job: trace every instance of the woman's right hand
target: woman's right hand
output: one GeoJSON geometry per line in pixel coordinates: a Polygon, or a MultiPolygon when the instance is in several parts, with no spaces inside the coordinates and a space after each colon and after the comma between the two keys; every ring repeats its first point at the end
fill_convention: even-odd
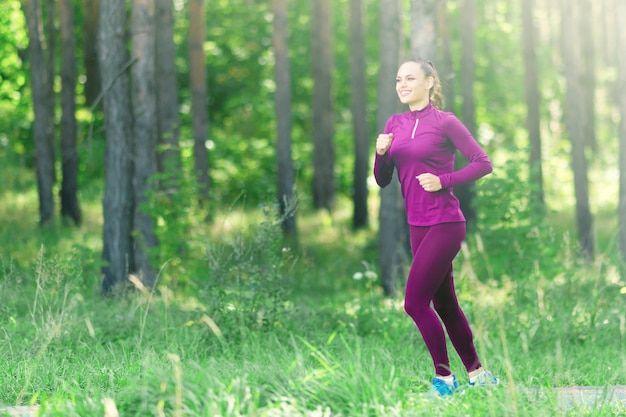
{"type": "Polygon", "coordinates": [[[379,134],[376,141],[376,151],[379,155],[383,155],[387,152],[391,145],[393,138],[393,133],[388,133],[390,134],[379,134]]]}

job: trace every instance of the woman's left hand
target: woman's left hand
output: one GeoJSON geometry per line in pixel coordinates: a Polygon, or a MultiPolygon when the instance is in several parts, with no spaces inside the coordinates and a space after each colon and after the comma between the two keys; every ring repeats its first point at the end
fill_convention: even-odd
{"type": "Polygon", "coordinates": [[[428,192],[436,192],[442,189],[441,181],[440,181],[439,177],[433,174],[429,173],[425,173],[417,176],[416,177],[423,189],[428,192]]]}

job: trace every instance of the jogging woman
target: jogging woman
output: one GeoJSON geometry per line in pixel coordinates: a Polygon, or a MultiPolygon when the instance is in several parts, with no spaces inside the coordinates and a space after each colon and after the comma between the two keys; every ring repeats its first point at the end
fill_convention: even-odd
{"type": "Polygon", "coordinates": [[[453,186],[472,182],[492,172],[492,165],[488,157],[467,129],[454,114],[440,110],[442,103],[440,80],[431,61],[413,60],[404,63],[397,69],[396,90],[401,103],[408,105],[409,111],[391,116],[387,122],[383,133],[377,136],[374,174],[379,187],[385,187],[390,183],[394,169],[397,170],[409,225],[413,259],[406,284],[404,308],[417,326],[434,363],[433,390],[441,395],[450,395],[460,386],[450,367],[443,324],[468,373],[469,386],[499,383],[498,379],[482,367],[476,351],[470,326],[458,303],[454,285],[452,265],[466,234],[466,221],[453,192],[453,186]],[[454,172],[454,160],[457,149],[468,161],[468,165],[454,172]]]}

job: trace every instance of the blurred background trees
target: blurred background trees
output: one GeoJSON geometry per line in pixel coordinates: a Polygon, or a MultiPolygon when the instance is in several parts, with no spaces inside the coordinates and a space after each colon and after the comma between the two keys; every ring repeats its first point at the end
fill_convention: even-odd
{"type": "MultiPolygon", "coordinates": [[[[379,192],[369,181],[374,139],[391,113],[401,111],[392,84],[399,61],[414,54],[432,60],[442,77],[447,109],[456,111],[491,156],[496,170],[488,179],[457,191],[472,227],[485,232],[540,224],[556,217],[569,218],[583,257],[594,259],[598,218],[610,224],[626,255],[624,200],[624,102],[623,25],[619,25],[620,0],[587,1],[477,0],[415,1],[254,1],[148,0],[136,1],[4,0],[0,18],[0,157],[4,163],[27,167],[33,172],[39,197],[39,224],[53,224],[57,205],[63,219],[81,223],[81,185],[101,183],[103,203],[103,256],[106,287],[125,280],[128,273],[142,273],[150,286],[155,274],[147,270],[160,262],[158,235],[181,240],[177,250],[184,250],[184,216],[191,207],[204,212],[206,220],[236,202],[252,208],[269,200],[284,206],[286,197],[298,201],[299,209],[323,209],[332,214],[338,200],[351,202],[354,228],[379,227],[379,266],[385,290],[392,294],[404,260],[404,225],[398,191],[394,186],[380,192],[380,207],[367,203],[379,192]],[[140,6],[154,12],[137,15],[140,6]]],[[[284,232],[296,236],[296,210],[284,219],[284,232]]]]}

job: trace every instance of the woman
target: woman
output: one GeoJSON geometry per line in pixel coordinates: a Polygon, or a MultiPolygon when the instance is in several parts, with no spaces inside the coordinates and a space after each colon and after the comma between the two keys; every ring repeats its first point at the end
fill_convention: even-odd
{"type": "Polygon", "coordinates": [[[451,370],[443,327],[439,319],[443,322],[450,338],[468,373],[470,386],[498,383],[498,379],[483,368],[477,355],[468,321],[459,306],[455,292],[452,270],[453,259],[459,251],[466,232],[465,219],[460,209],[451,187],[479,179],[492,171],[491,162],[467,129],[453,114],[441,110],[441,85],[432,62],[421,60],[412,60],[404,63],[397,69],[396,90],[401,103],[408,105],[410,111],[394,115],[387,121],[384,132],[377,137],[374,175],[379,186],[384,187],[390,183],[394,168],[397,169],[409,225],[413,260],[407,280],[405,295],[405,309],[417,326],[432,357],[435,369],[432,389],[443,396],[450,395],[460,386],[451,370]],[[454,157],[457,149],[470,161],[464,168],[454,172],[454,157]]]}

